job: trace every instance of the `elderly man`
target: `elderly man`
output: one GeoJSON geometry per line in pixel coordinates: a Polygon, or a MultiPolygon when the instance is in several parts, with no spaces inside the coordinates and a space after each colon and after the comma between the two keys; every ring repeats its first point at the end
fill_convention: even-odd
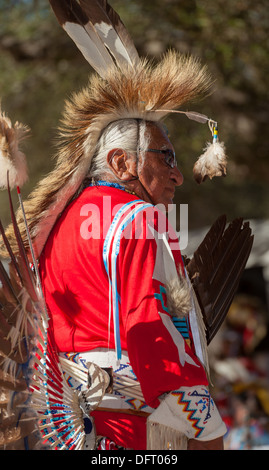
{"type": "Polygon", "coordinates": [[[196,355],[186,307],[188,292],[184,292],[179,302],[182,306],[182,312],[169,311],[166,289],[169,289],[168,268],[184,280],[184,268],[179,248],[168,224],[162,224],[166,216],[154,206],[161,205],[167,209],[172,202],[176,187],[182,184],[183,178],[177,166],[173,147],[164,129],[160,124],[134,119],[115,121],[105,129],[99,140],[97,151],[92,160],[91,168],[80,193],[67,207],[54,227],[40,257],[40,269],[44,293],[51,317],[56,344],[61,357],[71,359],[81,365],[92,362],[106,369],[112,368],[122,386],[105,395],[99,407],[91,415],[94,419],[97,435],[109,439],[116,446],[134,449],[147,449],[147,421],[150,416],[154,417],[154,411],[164,409],[161,422],[175,434],[179,432],[189,437],[189,449],[222,449],[222,437],[226,430],[207,388],[208,383],[204,368],[196,355]],[[173,322],[174,315],[178,315],[185,332],[179,332],[173,322]],[[163,234],[168,242],[171,237],[173,248],[165,254],[166,246],[163,240],[163,234]],[[112,320],[110,304],[116,302],[116,312],[112,320]],[[131,392],[136,383],[141,387],[142,393],[131,392]],[[99,224],[99,235],[95,236],[94,226],[99,224]]]}
{"type": "MultiPolygon", "coordinates": [[[[214,140],[194,167],[195,177],[200,183],[206,178],[225,174],[226,159],[223,145],[218,142],[215,123],[204,115],[177,109],[206,91],[212,82],[205,68],[195,59],[171,51],[155,66],[139,57],[121,21],[106,2],[64,1],[50,1],[60,23],[76,43],[96,71],[85,89],[74,95],[66,105],[59,134],[60,142],[55,169],[40,182],[18,213],[18,225],[26,248],[39,263],[40,278],[48,312],[48,326],[44,333],[41,347],[45,366],[35,391],[43,392],[41,428],[50,445],[62,448],[74,448],[77,436],[81,433],[80,443],[85,441],[81,423],[81,408],[84,412],[86,438],[85,448],[168,449],[220,449],[226,429],[208,389],[208,365],[203,321],[183,263],[177,238],[166,217],[176,189],[183,181],[171,143],[160,120],[172,112],[179,112],[196,121],[209,124],[214,140]],[[60,366],[64,371],[68,386],[80,392],[72,394],[67,386],[63,390],[60,366]],[[70,416],[76,416],[73,405],[79,413],[73,424],[70,416]],[[96,373],[87,373],[94,364],[96,373]]],[[[11,228],[5,233],[16,255],[16,238],[11,228]]],[[[21,167],[21,161],[18,157],[18,173],[21,167]]],[[[36,408],[41,403],[38,394],[36,408]]],[[[14,184],[18,184],[15,171],[14,184]]]]}

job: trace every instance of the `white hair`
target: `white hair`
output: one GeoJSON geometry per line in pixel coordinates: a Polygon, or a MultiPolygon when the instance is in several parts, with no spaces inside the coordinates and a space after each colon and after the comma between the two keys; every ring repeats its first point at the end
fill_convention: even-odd
{"type": "Polygon", "coordinates": [[[150,136],[149,132],[147,132],[148,121],[133,118],[131,119],[124,119],[112,122],[105,129],[99,139],[96,151],[93,157],[88,177],[97,180],[108,176],[113,177],[113,180],[117,181],[117,178],[110,168],[107,162],[107,155],[110,150],[115,149],[121,149],[125,150],[129,158],[134,158],[138,159],[138,156],[141,155],[143,160],[145,151],[148,147],[150,136]]]}

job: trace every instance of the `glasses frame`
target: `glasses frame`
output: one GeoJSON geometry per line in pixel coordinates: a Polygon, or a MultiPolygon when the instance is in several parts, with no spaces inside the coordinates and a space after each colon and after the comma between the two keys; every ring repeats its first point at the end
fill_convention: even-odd
{"type": "Polygon", "coordinates": [[[173,168],[177,167],[177,163],[176,159],[175,152],[170,149],[146,149],[145,152],[152,152],[162,154],[165,156],[164,161],[169,167],[173,169],[173,168]],[[170,162],[169,157],[173,156],[173,160],[174,161],[170,162]]]}

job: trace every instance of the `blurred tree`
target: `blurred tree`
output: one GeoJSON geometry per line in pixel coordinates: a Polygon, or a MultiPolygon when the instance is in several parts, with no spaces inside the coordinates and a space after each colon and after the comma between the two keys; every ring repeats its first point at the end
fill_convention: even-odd
{"type": "MultiPolygon", "coordinates": [[[[269,10],[266,0],[226,0],[224,9],[222,0],[156,0],[152,3],[141,0],[111,0],[111,4],[120,15],[130,32],[141,55],[146,55],[155,60],[170,46],[184,53],[190,53],[200,58],[202,63],[206,63],[216,81],[213,94],[199,103],[193,103],[190,109],[205,113],[219,122],[221,140],[225,141],[230,162],[227,178],[208,181],[198,186],[192,179],[192,166],[210,136],[207,127],[191,122],[179,115],[167,118],[166,123],[176,149],[178,161],[185,178],[184,185],[178,190],[176,202],[189,204],[189,224],[191,228],[211,223],[221,213],[225,213],[231,218],[240,215],[246,218],[263,218],[269,215],[269,177],[267,124],[269,116],[267,77],[268,73],[269,10]]],[[[18,120],[32,128],[32,137],[26,142],[25,149],[28,158],[30,179],[22,190],[25,198],[39,179],[52,168],[56,131],[65,99],[73,92],[85,85],[92,70],[57,22],[47,0],[0,0],[0,94],[3,108],[13,121],[18,120]]],[[[8,219],[7,198],[1,192],[0,213],[5,223],[8,219]]]]}

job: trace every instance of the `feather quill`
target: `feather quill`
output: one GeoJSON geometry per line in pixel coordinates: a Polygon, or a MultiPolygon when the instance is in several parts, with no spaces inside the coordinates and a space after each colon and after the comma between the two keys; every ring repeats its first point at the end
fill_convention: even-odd
{"type": "Polygon", "coordinates": [[[199,113],[195,111],[184,111],[172,109],[156,109],[155,112],[159,112],[162,113],[166,112],[167,113],[171,113],[184,114],[188,119],[204,124],[210,122],[211,120],[209,117],[203,114],[199,113]]]}
{"type": "Polygon", "coordinates": [[[204,124],[209,122],[207,121],[210,121],[210,117],[209,119],[206,115],[196,112],[192,111],[186,111],[184,113],[188,119],[204,124]]]}

